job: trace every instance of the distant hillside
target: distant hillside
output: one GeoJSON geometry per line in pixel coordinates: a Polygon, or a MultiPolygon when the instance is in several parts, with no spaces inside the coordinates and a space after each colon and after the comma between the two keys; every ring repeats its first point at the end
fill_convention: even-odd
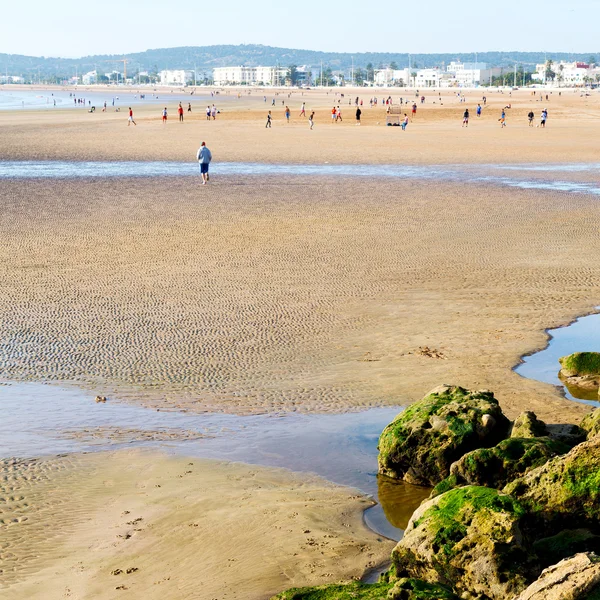
{"type": "MultiPolygon", "coordinates": [[[[369,62],[376,68],[395,62],[399,68],[408,66],[409,57],[408,53],[341,53],[282,48],[258,45],[218,45],[216,46],[165,48],[147,50],[143,52],[128,54],[128,74],[134,74],[140,71],[156,72],[165,69],[195,69],[200,74],[210,75],[213,67],[237,65],[255,66],[260,65],[306,65],[317,67],[321,64],[335,71],[349,71],[354,60],[354,68],[365,68],[369,62]]],[[[109,71],[114,69],[122,71],[122,63],[114,61],[124,55],[104,55],[90,56],[73,59],[0,54],[0,74],[21,75],[27,79],[62,78],[84,73],[96,69],[109,71]]],[[[527,67],[543,62],[547,58],[555,61],[566,60],[578,60],[587,61],[591,55],[600,55],[596,53],[575,54],[562,52],[482,52],[476,53],[410,54],[411,65],[416,68],[443,66],[453,60],[485,62],[492,66],[512,67],[516,62],[527,67]]]]}

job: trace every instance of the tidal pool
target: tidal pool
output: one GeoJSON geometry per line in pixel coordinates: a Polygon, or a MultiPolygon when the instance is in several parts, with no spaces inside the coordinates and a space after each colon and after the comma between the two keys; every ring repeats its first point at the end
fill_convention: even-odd
{"type": "Polygon", "coordinates": [[[381,503],[365,512],[365,521],[370,528],[380,534],[393,539],[399,539],[413,511],[431,490],[377,477],[377,442],[382,429],[401,411],[402,407],[380,408],[354,413],[334,414],[296,414],[241,416],[221,414],[197,414],[149,409],[109,399],[106,403],[95,403],[93,395],[80,390],[36,383],[7,383],[0,386],[0,456],[31,457],[63,453],[96,451],[135,446],[153,447],[186,455],[286,468],[294,471],[315,473],[335,483],[355,487],[372,496],[381,503]]]}
{"type": "Polygon", "coordinates": [[[594,314],[577,319],[568,326],[549,330],[550,339],[547,348],[523,358],[523,362],[514,369],[521,376],[558,386],[563,389],[567,398],[595,406],[600,406],[598,392],[585,391],[565,386],[558,376],[560,369],[559,358],[572,353],[582,351],[600,351],[600,314],[594,314]]]}

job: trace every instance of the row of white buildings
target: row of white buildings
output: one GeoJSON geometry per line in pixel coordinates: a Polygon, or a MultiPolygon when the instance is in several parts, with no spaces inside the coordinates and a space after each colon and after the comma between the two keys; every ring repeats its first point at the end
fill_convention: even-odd
{"type": "Polygon", "coordinates": [[[570,87],[574,87],[584,86],[588,83],[592,82],[597,83],[600,78],[600,68],[581,62],[566,62],[562,61],[558,63],[544,64],[536,64],[536,73],[532,75],[532,79],[540,84],[551,85],[559,87],[565,86],[570,87]]]}
{"type": "MultiPolygon", "coordinates": [[[[287,67],[264,66],[251,67],[241,66],[235,66],[231,67],[219,67],[213,69],[213,76],[214,84],[219,86],[234,85],[254,85],[277,86],[285,85],[289,77],[289,71],[287,67]]],[[[302,84],[310,79],[310,69],[304,65],[297,68],[296,78],[298,83],[302,84]]]]}

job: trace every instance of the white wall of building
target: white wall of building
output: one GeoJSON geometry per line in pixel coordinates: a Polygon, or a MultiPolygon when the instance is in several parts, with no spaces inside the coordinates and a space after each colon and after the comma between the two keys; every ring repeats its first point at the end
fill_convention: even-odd
{"type": "Polygon", "coordinates": [[[194,81],[194,72],[189,70],[163,70],[159,72],[159,77],[161,85],[179,85],[183,86],[189,81],[194,81]]]}

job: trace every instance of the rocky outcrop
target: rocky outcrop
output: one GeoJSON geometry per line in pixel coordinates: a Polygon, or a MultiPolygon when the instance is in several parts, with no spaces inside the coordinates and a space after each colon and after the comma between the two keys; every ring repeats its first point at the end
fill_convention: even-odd
{"type": "Polygon", "coordinates": [[[593,411],[585,416],[581,423],[581,428],[586,432],[588,439],[590,439],[600,434],[600,408],[593,411]]]}
{"type": "Polygon", "coordinates": [[[447,585],[463,598],[485,598],[493,600],[505,600],[512,597],[524,589],[532,572],[531,556],[523,540],[520,524],[524,511],[518,502],[497,490],[483,487],[469,486],[450,491],[426,502],[414,513],[401,541],[397,545],[392,554],[393,566],[398,577],[413,577],[431,583],[447,585]]]}
{"type": "Polygon", "coordinates": [[[584,390],[598,390],[600,386],[600,353],[596,352],[578,352],[567,356],[559,358],[561,369],[559,375],[566,385],[584,390]]]}
{"type": "Polygon", "coordinates": [[[488,391],[473,392],[460,387],[442,386],[432,391],[420,401],[410,406],[385,428],[379,440],[379,472],[387,476],[422,485],[435,485],[448,476],[451,464],[467,453],[478,448],[495,446],[498,442],[507,437],[510,425],[493,394],[488,391]]]}
{"type": "Polygon", "coordinates": [[[564,530],[553,536],[539,539],[533,544],[533,549],[537,556],[543,569],[575,554],[585,552],[593,552],[600,555],[600,536],[595,534],[588,529],[579,529],[575,530],[564,530]]]}
{"type": "Polygon", "coordinates": [[[594,554],[577,554],[576,556],[566,559],[543,571],[539,579],[533,583],[515,599],[517,600],[600,600],[600,558],[594,554]]]}
{"type": "Polygon", "coordinates": [[[387,600],[459,600],[459,598],[444,586],[433,584],[410,578],[402,578],[397,581],[388,593],[387,600]]]}
{"type": "Polygon", "coordinates": [[[577,446],[566,455],[555,458],[524,476],[507,485],[503,490],[518,499],[521,504],[528,512],[528,519],[534,523],[536,528],[552,533],[558,531],[557,526],[561,529],[587,527],[592,523],[598,526],[600,515],[600,436],[597,436],[577,446]]]}
{"type": "Polygon", "coordinates": [[[435,487],[432,493],[432,497],[456,487],[467,485],[476,485],[501,489],[507,484],[546,463],[552,458],[566,453],[570,450],[570,446],[558,441],[546,437],[542,438],[511,438],[501,441],[496,447],[480,449],[468,453],[451,465],[450,476],[435,487]]]}
{"type": "Polygon", "coordinates": [[[537,416],[531,411],[526,411],[521,413],[514,423],[511,432],[511,437],[516,438],[534,438],[546,436],[548,435],[548,430],[545,423],[537,418],[537,416]]]}

